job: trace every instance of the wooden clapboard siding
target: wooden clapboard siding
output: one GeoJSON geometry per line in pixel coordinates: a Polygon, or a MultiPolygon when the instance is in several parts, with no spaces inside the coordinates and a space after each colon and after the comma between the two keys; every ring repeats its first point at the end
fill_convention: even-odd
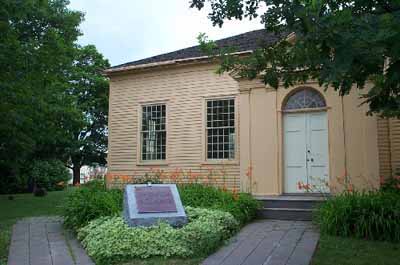
{"type": "Polygon", "coordinates": [[[391,157],[391,161],[392,171],[393,174],[399,174],[400,172],[400,120],[398,119],[390,119],[389,122],[390,142],[391,154],[390,152],[391,157]]]}
{"type": "Polygon", "coordinates": [[[239,188],[239,145],[237,140],[236,161],[222,164],[207,164],[204,158],[204,100],[208,97],[232,95],[236,95],[236,112],[237,116],[236,139],[239,139],[238,114],[238,83],[227,74],[219,75],[215,73],[216,66],[211,64],[200,64],[191,66],[168,68],[126,74],[114,75],[110,76],[109,134],[108,172],[112,175],[142,176],[146,173],[162,170],[169,176],[174,174],[177,169],[182,169],[181,175],[194,174],[200,174],[203,179],[210,174],[210,166],[213,170],[213,181],[221,185],[225,184],[230,188],[239,188]],[[166,164],[143,165],[139,158],[138,146],[139,136],[138,112],[141,105],[153,102],[165,102],[167,106],[167,157],[166,164]]]}
{"type": "Polygon", "coordinates": [[[378,118],[378,138],[379,154],[380,172],[381,176],[388,177],[394,174],[400,174],[400,120],[392,118],[388,119],[378,118]]]}
{"type": "Polygon", "coordinates": [[[389,124],[389,120],[387,119],[382,118],[378,118],[377,122],[378,134],[378,139],[379,161],[379,172],[381,176],[389,177],[392,174],[391,149],[389,124]]]}

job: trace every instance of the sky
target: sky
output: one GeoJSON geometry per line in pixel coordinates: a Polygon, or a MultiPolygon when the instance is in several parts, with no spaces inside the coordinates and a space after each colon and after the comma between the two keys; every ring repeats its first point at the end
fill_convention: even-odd
{"type": "Polygon", "coordinates": [[[110,61],[111,65],[116,65],[188,47],[198,45],[196,37],[202,32],[206,33],[209,39],[215,40],[262,28],[259,19],[250,21],[246,19],[242,21],[227,21],[222,28],[212,26],[211,22],[207,17],[209,7],[200,11],[189,8],[189,0],[70,0],[70,9],[82,11],[85,15],[85,21],[81,24],[80,29],[83,34],[78,41],[81,45],[94,44],[101,53],[110,61]]]}

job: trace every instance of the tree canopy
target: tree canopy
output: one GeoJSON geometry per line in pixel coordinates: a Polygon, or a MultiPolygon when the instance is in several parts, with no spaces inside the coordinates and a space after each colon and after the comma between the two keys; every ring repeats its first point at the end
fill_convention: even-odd
{"type": "Polygon", "coordinates": [[[108,105],[108,79],[102,75],[102,70],[110,66],[108,62],[96,49],[94,45],[88,45],[77,49],[75,58],[70,77],[70,84],[66,93],[74,98],[74,107],[82,114],[82,118],[67,124],[67,130],[71,141],[68,146],[68,151],[69,162],[74,173],[74,183],[79,183],[80,173],[81,166],[96,163],[102,165],[106,165],[107,137],[108,105]]]}
{"type": "MultiPolygon", "coordinates": [[[[107,80],[100,73],[99,68],[107,67],[108,63],[96,50],[94,46],[80,47],[75,43],[80,35],[79,26],[83,19],[83,14],[69,9],[67,0],[0,0],[0,76],[0,193],[25,189],[30,177],[29,172],[33,160],[59,159],[65,163],[71,160],[71,155],[75,152],[77,144],[73,136],[77,130],[85,130],[90,122],[92,126],[91,138],[96,137],[100,141],[90,149],[82,148],[86,152],[104,152],[104,137],[97,137],[107,129],[98,126],[106,126],[107,113],[105,88],[107,80]]],[[[83,163],[88,163],[89,158],[83,163]]]]}
{"type": "MultiPolygon", "coordinates": [[[[240,58],[220,53],[222,59],[220,71],[236,71],[241,77],[252,78],[261,77],[266,84],[276,88],[280,85],[287,87],[312,79],[318,81],[321,86],[332,87],[342,95],[348,94],[353,87],[364,88],[368,82],[372,82],[372,88],[363,92],[364,102],[369,105],[370,112],[389,117],[400,117],[400,0],[355,0],[351,1],[341,0],[192,0],[190,6],[201,10],[208,2],[211,6],[210,19],[214,25],[222,26],[225,20],[248,18],[252,19],[261,14],[261,21],[267,31],[272,31],[282,36],[282,40],[274,45],[256,50],[250,57],[240,58]],[[290,41],[285,37],[291,33],[295,33],[295,41],[290,41]]],[[[202,47],[216,54],[213,43],[206,40],[203,35],[201,39],[202,47]]]]}

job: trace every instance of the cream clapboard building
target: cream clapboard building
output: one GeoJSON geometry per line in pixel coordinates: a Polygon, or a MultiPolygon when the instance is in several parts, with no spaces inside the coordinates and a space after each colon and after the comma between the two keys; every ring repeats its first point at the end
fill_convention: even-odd
{"type": "MultiPolygon", "coordinates": [[[[255,195],[272,195],[305,193],[304,188],[299,188],[299,183],[315,185],[318,192],[335,192],[342,187],[337,182],[346,175],[356,187],[378,187],[380,177],[395,174],[400,162],[400,125],[397,120],[388,120],[366,115],[367,106],[361,104],[360,95],[364,92],[353,89],[351,94],[342,98],[332,89],[324,90],[312,82],[287,89],[283,88],[275,89],[267,87],[259,81],[239,79],[227,74],[219,75],[215,73],[218,65],[204,56],[197,46],[136,61],[113,67],[105,71],[110,79],[108,172],[112,175],[128,176],[132,178],[155,172],[167,178],[195,176],[198,181],[212,181],[218,185],[250,192],[255,195]]],[[[278,38],[259,30],[216,41],[219,46],[235,46],[242,55],[249,53],[261,44],[273,44],[278,38]]]]}

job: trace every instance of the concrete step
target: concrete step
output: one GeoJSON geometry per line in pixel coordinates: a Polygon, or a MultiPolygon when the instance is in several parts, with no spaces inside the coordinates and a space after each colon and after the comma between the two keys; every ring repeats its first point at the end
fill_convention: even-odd
{"type": "Polygon", "coordinates": [[[259,210],[258,217],[265,219],[294,220],[306,220],[304,221],[312,220],[313,210],[321,203],[327,198],[327,196],[313,195],[312,196],[306,195],[282,195],[280,196],[268,196],[256,197],[262,204],[263,208],[259,210]]]}
{"type": "Polygon", "coordinates": [[[300,199],[302,198],[295,200],[289,199],[291,200],[283,199],[285,200],[279,199],[267,199],[261,200],[262,204],[263,207],[268,208],[288,208],[309,209],[313,209],[319,205],[322,201],[318,199],[319,200],[300,199]]]}
{"type": "Polygon", "coordinates": [[[283,220],[304,221],[311,221],[312,219],[313,210],[311,209],[288,208],[287,208],[261,208],[258,213],[258,217],[262,219],[270,219],[283,220]]]}

